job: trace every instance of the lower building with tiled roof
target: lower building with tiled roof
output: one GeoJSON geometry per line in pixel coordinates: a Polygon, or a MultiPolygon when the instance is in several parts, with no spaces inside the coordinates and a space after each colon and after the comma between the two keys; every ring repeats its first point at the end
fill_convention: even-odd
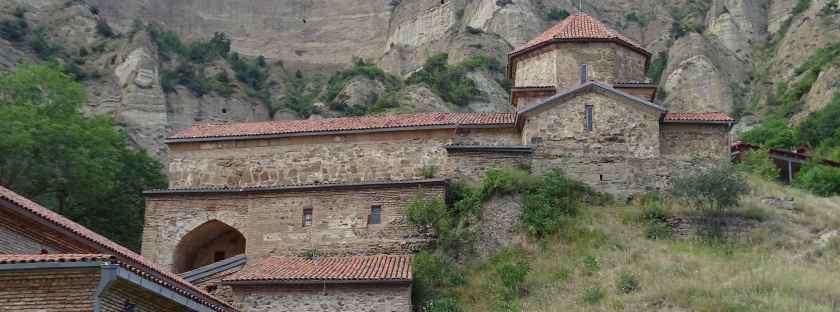
{"type": "Polygon", "coordinates": [[[0,306],[15,311],[33,311],[48,307],[56,311],[99,311],[103,309],[111,311],[122,310],[130,306],[136,306],[137,310],[196,311],[237,311],[236,309],[139,255],[28,199],[0,186],[0,285],[4,286],[0,294],[0,306]]]}

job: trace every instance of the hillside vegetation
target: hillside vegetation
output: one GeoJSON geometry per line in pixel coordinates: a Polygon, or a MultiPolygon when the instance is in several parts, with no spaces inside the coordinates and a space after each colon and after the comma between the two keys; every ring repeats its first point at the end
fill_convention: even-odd
{"type": "Polygon", "coordinates": [[[421,311],[836,311],[840,306],[840,238],[840,198],[819,197],[802,190],[783,186],[753,175],[731,175],[732,169],[724,167],[717,176],[683,178],[685,187],[710,178],[727,180],[722,185],[743,187],[742,193],[732,191],[734,202],[715,202],[701,198],[716,191],[714,187],[685,194],[648,194],[629,201],[614,199],[608,200],[555,173],[542,177],[532,177],[521,171],[492,171],[481,185],[447,206],[420,202],[413,210],[432,207],[447,216],[443,222],[449,230],[442,233],[444,240],[415,259],[415,300],[421,311]],[[474,217],[460,217],[464,207],[503,193],[518,193],[524,195],[523,216],[519,221],[521,230],[529,237],[525,243],[496,251],[495,255],[483,260],[464,256],[472,253],[467,223],[482,222],[474,217]],[[541,201],[551,194],[565,194],[553,203],[541,201]],[[452,244],[461,238],[464,244],[452,244]],[[551,229],[547,233],[536,229],[551,229]]]}

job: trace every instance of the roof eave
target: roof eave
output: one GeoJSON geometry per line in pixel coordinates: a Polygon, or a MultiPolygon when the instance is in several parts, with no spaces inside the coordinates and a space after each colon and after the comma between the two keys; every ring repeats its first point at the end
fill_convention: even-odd
{"type": "Polygon", "coordinates": [[[616,89],[596,81],[589,81],[574,88],[562,93],[556,95],[518,111],[518,116],[522,117],[544,106],[567,97],[573,96],[577,93],[585,91],[591,88],[598,88],[607,92],[627,99],[642,105],[653,108],[662,113],[667,113],[666,109],[654,103],[616,89]]]}
{"type": "Polygon", "coordinates": [[[345,189],[360,188],[383,187],[418,186],[445,186],[450,182],[446,179],[424,179],[422,180],[380,181],[368,182],[311,184],[307,185],[296,185],[265,187],[233,188],[228,189],[216,188],[165,189],[143,191],[143,194],[149,196],[183,194],[187,195],[192,194],[209,194],[232,193],[262,193],[281,192],[300,191],[330,189],[345,189]]]}
{"type": "Polygon", "coordinates": [[[322,285],[326,284],[337,285],[345,285],[349,284],[354,285],[362,284],[367,285],[395,285],[406,286],[412,283],[412,279],[367,279],[363,280],[341,279],[259,279],[257,280],[223,280],[221,284],[232,286],[260,286],[283,285],[322,285]]]}
{"type": "Polygon", "coordinates": [[[512,128],[515,123],[498,123],[494,124],[480,124],[429,126],[420,126],[387,128],[364,129],[344,130],[339,130],[308,132],[285,133],[275,134],[253,134],[220,136],[194,137],[172,137],[165,139],[164,144],[170,144],[204,142],[235,141],[248,140],[273,139],[296,137],[324,136],[373,133],[381,133],[407,131],[439,130],[456,129],[485,129],[512,128]]]}

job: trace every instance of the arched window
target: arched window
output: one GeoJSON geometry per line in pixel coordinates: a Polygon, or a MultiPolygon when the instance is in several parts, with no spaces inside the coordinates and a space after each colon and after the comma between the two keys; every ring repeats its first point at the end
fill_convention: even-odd
{"type": "Polygon", "coordinates": [[[236,229],[222,222],[215,220],[211,220],[197,227],[183,237],[176,247],[174,261],[174,268],[175,273],[181,273],[214,263],[237,255],[245,253],[245,237],[236,229]]]}

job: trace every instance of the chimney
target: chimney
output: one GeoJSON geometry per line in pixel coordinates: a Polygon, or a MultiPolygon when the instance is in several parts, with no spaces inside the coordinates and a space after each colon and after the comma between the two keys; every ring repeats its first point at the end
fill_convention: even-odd
{"type": "Polygon", "coordinates": [[[587,64],[583,64],[581,65],[580,76],[580,83],[583,84],[587,82],[588,82],[589,78],[588,77],[588,66],[587,64]]]}

